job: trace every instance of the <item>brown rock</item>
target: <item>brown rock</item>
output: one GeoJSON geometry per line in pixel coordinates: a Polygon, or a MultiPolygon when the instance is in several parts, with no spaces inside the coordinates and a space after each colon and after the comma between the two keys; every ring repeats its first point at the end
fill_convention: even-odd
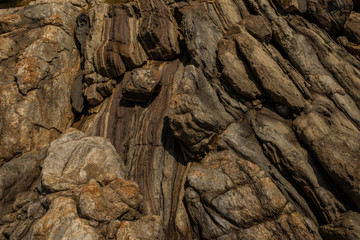
{"type": "Polygon", "coordinates": [[[360,57],[360,44],[348,43],[346,46],[346,48],[350,53],[354,55],[359,55],[360,57]]]}
{"type": "Polygon", "coordinates": [[[250,113],[252,126],[256,135],[261,141],[263,143],[264,153],[272,160],[274,164],[284,176],[291,175],[294,180],[310,200],[312,204],[328,223],[334,221],[345,209],[343,205],[335,199],[334,195],[328,190],[331,187],[326,185],[327,189],[326,189],[318,183],[324,181],[319,175],[315,173],[310,164],[313,162],[308,152],[300,146],[291,128],[284,119],[272,112],[266,109],[264,109],[256,113],[254,112],[250,113]]]}
{"type": "Polygon", "coordinates": [[[146,216],[137,221],[132,222],[124,221],[121,224],[117,232],[116,237],[117,240],[134,239],[157,239],[161,240],[165,239],[165,237],[162,226],[162,222],[160,218],[157,216],[146,216]]]}
{"type": "Polygon", "coordinates": [[[123,98],[126,100],[136,102],[146,102],[159,90],[160,84],[159,86],[160,80],[160,73],[158,69],[154,68],[139,68],[133,70],[128,78],[127,82],[123,90],[123,98]]]}
{"type": "Polygon", "coordinates": [[[219,42],[218,51],[218,57],[223,67],[222,72],[223,79],[229,83],[236,93],[240,94],[241,96],[250,98],[251,99],[255,99],[261,95],[261,93],[257,85],[253,75],[248,72],[250,72],[249,68],[244,61],[237,51],[235,41],[224,39],[219,42]]]}
{"type": "Polygon", "coordinates": [[[352,12],[346,22],[344,28],[346,36],[353,42],[359,44],[360,44],[360,31],[359,27],[360,23],[360,13],[354,12],[352,12]]]}
{"type": "MultiPolygon", "coordinates": [[[[101,188],[99,184],[95,180],[91,180],[89,184],[81,190],[79,197],[78,203],[79,215],[84,218],[89,219],[93,219],[97,221],[103,222],[109,222],[118,218],[119,218],[129,211],[132,211],[127,204],[121,202],[121,199],[116,199],[118,198],[117,194],[101,188]]],[[[135,207],[139,207],[136,204],[135,207]]]]}
{"type": "Polygon", "coordinates": [[[307,4],[306,0],[277,0],[276,2],[281,5],[282,8],[286,11],[291,13],[294,12],[299,12],[303,13],[306,12],[307,8],[307,4]]]}
{"type": "Polygon", "coordinates": [[[93,84],[88,87],[84,89],[84,95],[86,99],[89,103],[89,104],[94,106],[97,105],[102,102],[104,98],[103,97],[97,90],[97,84],[93,84]]]}
{"type": "Polygon", "coordinates": [[[272,180],[265,176],[263,171],[256,165],[237,157],[230,152],[209,153],[201,162],[201,164],[192,166],[187,177],[188,186],[186,189],[185,198],[188,208],[190,216],[195,225],[193,227],[194,231],[200,233],[204,239],[225,238],[232,238],[236,236],[241,239],[265,239],[271,236],[275,236],[280,239],[286,236],[290,236],[295,239],[303,237],[310,239],[321,239],[320,235],[314,231],[316,228],[313,223],[294,210],[293,206],[289,203],[272,181],[272,180]],[[281,231],[277,230],[278,226],[283,226],[281,231]],[[292,230],[293,226],[299,230],[292,230]],[[260,229],[268,229],[262,232],[260,229]]]}
{"type": "Polygon", "coordinates": [[[114,78],[113,77],[121,76],[126,67],[127,69],[140,66],[147,60],[147,56],[138,40],[138,31],[137,27],[138,23],[137,15],[134,10],[137,8],[135,4],[112,5],[109,9],[109,18],[106,22],[105,30],[103,34],[103,41],[98,50],[98,55],[99,63],[101,63],[101,58],[108,58],[103,68],[99,68],[106,72],[111,68],[113,62],[114,67],[118,68],[117,72],[107,72],[106,76],[114,78]],[[107,68],[106,64],[109,64],[107,68]],[[124,67],[123,66],[122,62],[124,63],[124,67]]]}
{"type": "Polygon", "coordinates": [[[318,99],[318,104],[311,107],[294,121],[294,125],[297,134],[303,142],[305,142],[318,159],[325,170],[339,187],[355,205],[359,208],[359,192],[360,186],[359,182],[360,178],[358,169],[359,167],[359,153],[360,149],[359,142],[360,137],[359,130],[330,102],[323,99],[318,99]]]}
{"type": "Polygon", "coordinates": [[[2,46],[0,51],[2,60],[0,65],[1,79],[0,90],[1,94],[0,101],[1,114],[0,119],[2,126],[0,132],[0,161],[8,160],[17,155],[45,145],[50,142],[59,135],[59,131],[64,131],[71,123],[73,116],[69,100],[73,83],[80,66],[80,60],[71,30],[75,23],[75,18],[79,10],[70,3],[63,4],[46,2],[40,5],[31,5],[14,9],[2,10],[0,14],[0,29],[2,46]]]}
{"type": "Polygon", "coordinates": [[[307,0],[307,15],[309,19],[313,20],[321,27],[327,31],[331,33],[337,33],[335,32],[340,31],[343,27],[353,8],[353,4],[352,0],[336,0],[332,1],[322,0],[307,0]]]}
{"type": "Polygon", "coordinates": [[[79,218],[77,214],[76,203],[72,199],[64,197],[57,198],[51,203],[50,208],[46,215],[36,222],[31,232],[31,238],[40,239],[53,239],[57,237],[61,237],[65,239],[101,239],[100,237],[93,228],[89,226],[87,221],[79,218]]]}
{"type": "Polygon", "coordinates": [[[305,103],[301,93],[299,91],[296,86],[288,77],[278,65],[275,61],[267,52],[262,45],[247,32],[244,28],[240,27],[240,32],[233,36],[234,37],[240,52],[248,62],[258,81],[270,97],[274,102],[281,103],[293,109],[299,109],[303,108],[305,103]]]}
{"type": "Polygon", "coordinates": [[[244,25],[247,31],[254,37],[261,42],[264,42],[268,43],[272,37],[272,31],[271,26],[268,21],[267,19],[262,16],[254,15],[248,15],[242,20],[237,24],[239,24],[244,25]]]}
{"type": "Polygon", "coordinates": [[[177,56],[180,52],[180,46],[179,42],[180,34],[178,30],[177,24],[174,18],[169,13],[165,4],[160,0],[145,0],[139,2],[139,7],[142,15],[139,32],[140,36],[141,42],[144,48],[150,59],[159,60],[170,60],[177,56]]]}
{"type": "Polygon", "coordinates": [[[330,224],[322,226],[320,229],[320,232],[324,238],[331,240],[355,240],[360,238],[360,214],[357,212],[353,212],[349,211],[341,215],[337,220],[330,224]]]}

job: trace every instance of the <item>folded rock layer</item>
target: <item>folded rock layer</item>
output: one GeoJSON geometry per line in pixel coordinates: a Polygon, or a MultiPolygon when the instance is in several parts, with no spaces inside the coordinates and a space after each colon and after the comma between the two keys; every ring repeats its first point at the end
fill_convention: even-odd
{"type": "MultiPolygon", "coordinates": [[[[0,9],[0,239],[148,239],[219,239],[264,239],[335,239],[358,240],[360,235],[360,52],[359,0],[223,0],[211,1],[189,0],[146,0],[136,1],[106,0],[36,0],[19,2],[16,8],[0,9]]],[[[5,3],[1,7],[17,5],[5,3]]]]}

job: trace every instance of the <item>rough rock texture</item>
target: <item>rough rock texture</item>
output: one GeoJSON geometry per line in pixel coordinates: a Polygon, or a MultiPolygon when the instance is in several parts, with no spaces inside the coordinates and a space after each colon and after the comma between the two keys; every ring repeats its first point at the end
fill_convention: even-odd
{"type": "Polygon", "coordinates": [[[79,5],[75,6],[71,2],[63,3],[46,1],[42,4],[37,4],[6,10],[0,10],[0,70],[1,74],[0,89],[0,109],[1,113],[0,120],[1,124],[0,135],[0,165],[18,155],[48,143],[53,140],[73,122],[73,116],[69,99],[73,83],[80,65],[79,53],[76,47],[73,34],[76,17],[80,10],[79,5]]]}
{"type": "Polygon", "coordinates": [[[359,213],[355,212],[348,212],[340,216],[339,219],[332,223],[321,227],[320,231],[324,237],[325,238],[330,240],[335,239],[340,239],[338,240],[346,239],[350,240],[354,239],[359,239],[360,235],[360,231],[359,226],[360,217],[359,213]]]}
{"type": "Polygon", "coordinates": [[[126,100],[136,102],[147,102],[156,92],[159,88],[160,78],[160,74],[157,66],[149,68],[140,68],[134,69],[131,73],[131,77],[125,77],[123,78],[128,79],[126,85],[123,90],[123,98],[126,100]]]}
{"type": "Polygon", "coordinates": [[[360,239],[360,25],[359,0],[218,0],[214,1],[178,0],[108,1],[102,0],[37,0],[17,8],[0,9],[0,239],[200,239],[294,239],[360,239]]]}
{"type": "Polygon", "coordinates": [[[77,211],[75,202],[73,199],[65,197],[60,197],[53,200],[47,213],[38,221],[34,224],[31,236],[31,239],[53,239],[57,238],[62,239],[89,239],[93,240],[101,239],[94,229],[87,224],[86,220],[78,218],[77,211]]]}
{"type": "Polygon", "coordinates": [[[92,137],[87,137],[80,131],[69,129],[59,138],[51,143],[48,152],[48,154],[43,163],[42,168],[41,180],[44,187],[53,192],[71,189],[78,185],[87,183],[91,179],[96,179],[100,184],[105,185],[115,179],[123,177],[121,166],[122,162],[120,157],[114,148],[108,140],[102,138],[92,137]]]}

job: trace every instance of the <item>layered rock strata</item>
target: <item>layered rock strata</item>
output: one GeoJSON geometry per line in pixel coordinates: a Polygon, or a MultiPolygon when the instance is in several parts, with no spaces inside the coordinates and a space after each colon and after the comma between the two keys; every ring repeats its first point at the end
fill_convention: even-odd
{"type": "Polygon", "coordinates": [[[0,239],[272,239],[358,239],[360,235],[360,131],[360,113],[359,2],[350,0],[296,0],[292,1],[248,0],[192,1],[155,0],[133,1],[73,0],[66,2],[55,0],[36,0],[25,6],[0,10],[0,215],[0,239]]]}

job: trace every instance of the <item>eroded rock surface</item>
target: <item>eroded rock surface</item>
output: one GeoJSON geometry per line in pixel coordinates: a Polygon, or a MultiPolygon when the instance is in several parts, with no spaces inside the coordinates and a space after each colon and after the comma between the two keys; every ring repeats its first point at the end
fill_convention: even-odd
{"type": "Polygon", "coordinates": [[[194,1],[154,0],[132,1],[78,0],[37,0],[19,8],[0,9],[0,239],[247,239],[359,239],[360,183],[360,57],[359,0],[240,0],[194,1]]]}

